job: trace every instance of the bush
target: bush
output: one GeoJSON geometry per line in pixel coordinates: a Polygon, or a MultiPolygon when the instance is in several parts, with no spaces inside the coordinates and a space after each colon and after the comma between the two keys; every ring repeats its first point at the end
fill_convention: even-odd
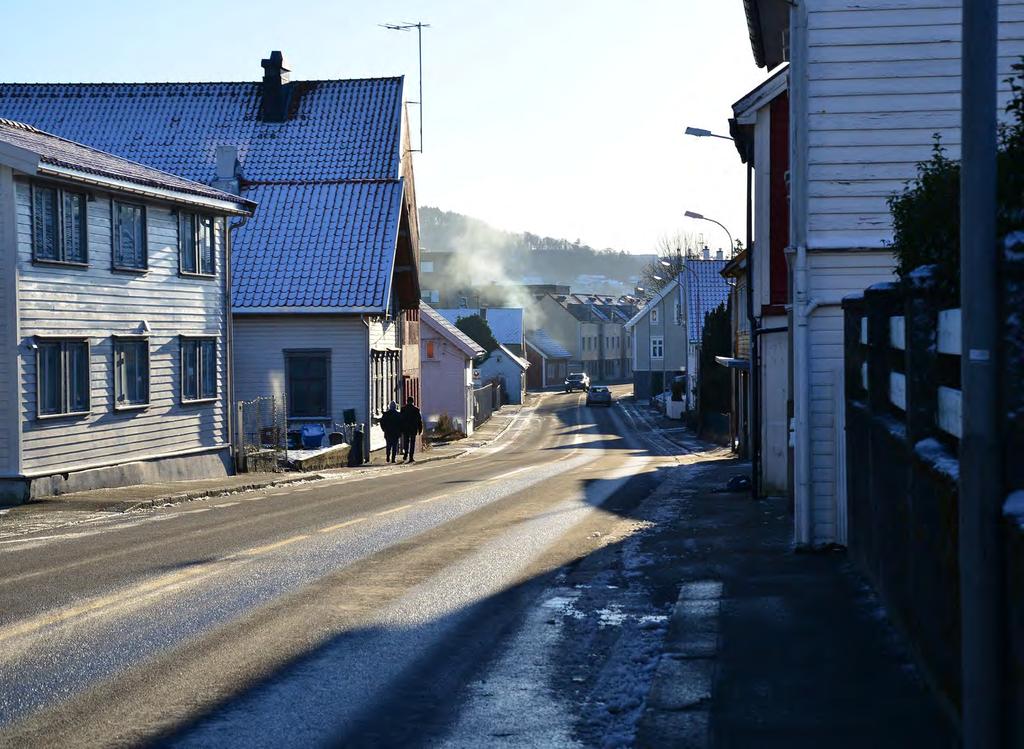
{"type": "MultiPolygon", "coordinates": [[[[888,201],[893,220],[893,240],[890,245],[897,259],[897,275],[905,280],[910,272],[923,265],[936,265],[934,275],[940,294],[955,304],[959,297],[960,259],[960,164],[947,157],[937,133],[931,160],[918,164],[918,174],[903,191],[890,197],[888,201]]],[[[998,212],[997,235],[1001,237],[1024,227],[1024,62],[1013,65],[1014,75],[1006,81],[1011,85],[1012,97],[1006,108],[1010,121],[1000,127],[998,162],[998,212]]]]}

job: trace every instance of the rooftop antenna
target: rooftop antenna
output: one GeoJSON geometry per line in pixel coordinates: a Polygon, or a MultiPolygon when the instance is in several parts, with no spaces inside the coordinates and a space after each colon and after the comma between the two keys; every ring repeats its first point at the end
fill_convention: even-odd
{"type": "Polygon", "coordinates": [[[423,153],[423,80],[422,57],[422,28],[430,28],[430,24],[419,22],[414,23],[408,22],[401,23],[389,23],[379,24],[382,28],[395,31],[408,31],[413,29],[417,30],[418,55],[419,71],[419,101],[408,101],[408,103],[416,104],[419,108],[419,132],[420,140],[418,149],[410,149],[414,152],[423,153]]]}

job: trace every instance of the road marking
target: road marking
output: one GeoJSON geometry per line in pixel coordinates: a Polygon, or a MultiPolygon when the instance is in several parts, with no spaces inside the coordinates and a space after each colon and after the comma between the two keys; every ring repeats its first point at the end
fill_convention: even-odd
{"type": "Polygon", "coordinates": [[[185,515],[206,512],[210,511],[213,508],[209,507],[205,507],[203,508],[194,509],[190,510],[182,511],[175,514],[181,515],[185,515]]]}
{"type": "Polygon", "coordinates": [[[361,517],[319,529],[320,534],[334,531],[346,527],[365,521],[366,517],[361,517]]]}
{"type": "Polygon", "coordinates": [[[259,555],[282,547],[304,539],[309,538],[309,534],[301,534],[270,544],[264,546],[254,547],[240,552],[239,556],[246,555],[259,555]]]}
{"type": "Polygon", "coordinates": [[[439,495],[432,497],[425,498],[418,500],[418,503],[426,503],[442,499],[449,495],[443,494],[444,495],[439,495]]]}
{"type": "Polygon", "coordinates": [[[240,503],[239,501],[232,501],[212,506],[215,508],[221,508],[230,507],[236,505],[240,503]]]}
{"type": "Polygon", "coordinates": [[[539,466],[530,465],[511,471],[501,474],[490,479],[487,481],[499,481],[512,476],[516,475],[525,471],[537,468],[539,466]]]}
{"type": "Polygon", "coordinates": [[[403,505],[399,506],[383,511],[375,513],[377,516],[381,516],[393,513],[413,506],[414,503],[410,503],[403,505]]]}

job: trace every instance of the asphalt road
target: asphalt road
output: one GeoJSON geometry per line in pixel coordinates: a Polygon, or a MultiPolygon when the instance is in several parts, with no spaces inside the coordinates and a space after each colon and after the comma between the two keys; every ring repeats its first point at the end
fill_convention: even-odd
{"type": "MultiPolygon", "coordinates": [[[[665,459],[655,441],[630,421],[621,408],[586,408],[583,395],[554,393],[532,402],[498,440],[459,459],[383,469],[379,472],[205,500],[140,513],[112,522],[3,540],[0,558],[0,746],[78,746],[156,744],[183,746],[359,746],[474,745],[473,728],[463,725],[481,673],[510,657],[517,634],[525,631],[542,591],[629,526],[631,511],[656,488],[665,459]]],[[[533,744],[563,745],[553,734],[533,744]]]]}

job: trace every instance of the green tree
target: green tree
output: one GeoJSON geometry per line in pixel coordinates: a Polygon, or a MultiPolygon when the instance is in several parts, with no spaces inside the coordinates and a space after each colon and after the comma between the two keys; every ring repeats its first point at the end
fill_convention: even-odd
{"type": "Polygon", "coordinates": [[[715,356],[732,356],[732,333],[729,307],[723,303],[706,315],[703,330],[700,352],[700,377],[698,385],[700,407],[702,414],[719,413],[727,413],[731,411],[731,371],[717,363],[715,356]]]}
{"type": "Polygon", "coordinates": [[[498,348],[498,344],[486,320],[478,314],[472,315],[460,318],[456,323],[456,327],[484,349],[489,354],[493,351],[498,348]]]}

